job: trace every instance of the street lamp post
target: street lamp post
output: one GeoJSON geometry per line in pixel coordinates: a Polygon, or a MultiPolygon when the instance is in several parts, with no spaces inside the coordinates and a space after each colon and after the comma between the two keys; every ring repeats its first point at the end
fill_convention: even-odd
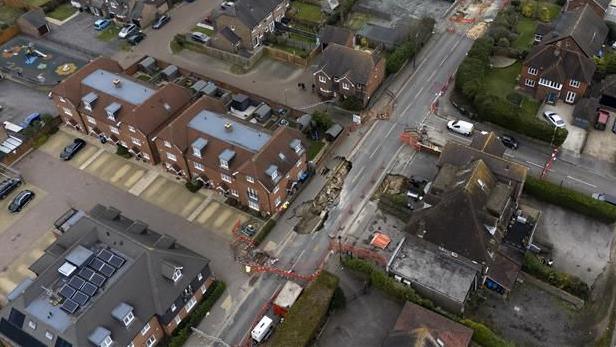
{"type": "Polygon", "coordinates": [[[340,235],[338,235],[338,239],[339,253],[339,258],[341,265],[342,263],[342,249],[341,240],[342,236],[340,235]]]}

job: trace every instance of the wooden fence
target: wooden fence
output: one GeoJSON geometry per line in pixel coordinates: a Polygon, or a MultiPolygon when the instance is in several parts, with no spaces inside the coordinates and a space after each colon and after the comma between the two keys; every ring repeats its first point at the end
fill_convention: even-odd
{"type": "Polygon", "coordinates": [[[11,39],[20,33],[18,26],[14,24],[5,29],[1,31],[0,32],[0,44],[3,44],[11,39]]]}

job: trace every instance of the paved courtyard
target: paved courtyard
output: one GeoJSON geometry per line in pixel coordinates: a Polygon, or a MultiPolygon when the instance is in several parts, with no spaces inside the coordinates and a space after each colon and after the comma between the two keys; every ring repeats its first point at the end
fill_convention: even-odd
{"type": "Polygon", "coordinates": [[[552,105],[542,104],[539,111],[538,116],[542,121],[547,122],[543,117],[543,112],[548,111],[555,112],[560,115],[565,122],[568,133],[567,139],[566,139],[561,148],[575,154],[580,154],[584,146],[586,140],[587,134],[586,130],[577,127],[572,125],[574,106],[565,103],[559,100],[556,105],[552,105]]]}
{"type": "Polygon", "coordinates": [[[0,79],[0,104],[3,108],[0,112],[0,122],[9,121],[18,124],[25,119],[26,116],[34,112],[56,114],[56,109],[52,102],[47,96],[46,92],[33,89],[13,81],[6,79],[0,79]]]}

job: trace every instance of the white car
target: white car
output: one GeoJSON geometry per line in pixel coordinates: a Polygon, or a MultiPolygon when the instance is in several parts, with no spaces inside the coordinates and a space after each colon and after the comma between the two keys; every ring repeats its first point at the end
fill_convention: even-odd
{"type": "Polygon", "coordinates": [[[556,127],[561,128],[565,128],[566,124],[562,118],[556,113],[555,112],[545,111],[543,114],[544,118],[549,122],[556,127]]]}
{"type": "Polygon", "coordinates": [[[447,127],[450,131],[467,136],[473,135],[472,134],[474,127],[475,126],[471,123],[466,121],[460,120],[452,120],[447,123],[447,127]]]}
{"type": "Polygon", "coordinates": [[[123,27],[118,34],[118,37],[122,39],[126,38],[126,37],[139,31],[139,29],[136,24],[130,24],[123,27]]]}
{"type": "Polygon", "coordinates": [[[210,39],[210,37],[204,33],[200,32],[192,32],[191,35],[191,39],[198,42],[203,43],[207,43],[210,39]]]}

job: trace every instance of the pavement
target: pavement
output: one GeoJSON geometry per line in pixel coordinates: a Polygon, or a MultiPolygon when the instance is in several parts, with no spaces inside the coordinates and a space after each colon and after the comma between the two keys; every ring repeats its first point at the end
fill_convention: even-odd
{"type": "Polygon", "coordinates": [[[171,17],[170,22],[159,30],[148,28],[143,29],[147,36],[141,43],[127,51],[118,51],[111,57],[118,61],[123,67],[127,67],[138,61],[144,56],[149,55],[211,78],[222,81],[247,91],[292,107],[300,109],[320,102],[317,96],[311,93],[309,87],[305,92],[296,87],[299,82],[303,82],[310,87],[313,81],[311,68],[304,69],[264,57],[246,74],[235,74],[230,71],[231,65],[223,61],[207,55],[184,50],[177,54],[172,53],[169,44],[176,34],[188,32],[223,1],[197,0],[191,3],[183,2],[176,5],[169,13],[171,17]]]}

